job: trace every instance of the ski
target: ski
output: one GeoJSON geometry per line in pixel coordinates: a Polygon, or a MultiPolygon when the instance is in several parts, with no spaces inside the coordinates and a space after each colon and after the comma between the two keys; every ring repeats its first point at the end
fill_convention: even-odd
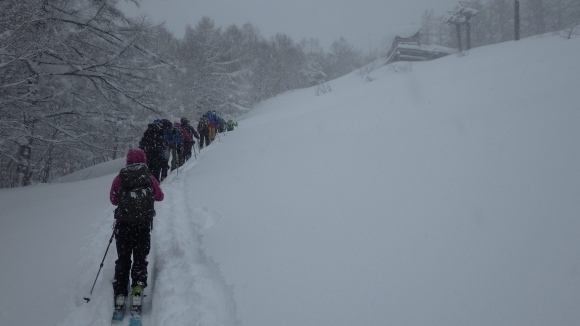
{"type": "Polygon", "coordinates": [[[119,325],[123,323],[125,313],[126,301],[125,302],[123,305],[118,306],[116,305],[113,312],[112,321],[112,325],[119,325]]]}
{"type": "Polygon", "coordinates": [[[142,326],[141,311],[141,306],[132,306],[131,309],[131,315],[129,323],[129,326],[142,326]]]}
{"type": "Polygon", "coordinates": [[[141,289],[137,292],[135,292],[135,287],[133,291],[134,292],[131,297],[131,307],[130,311],[131,317],[130,316],[129,326],[142,326],[142,320],[141,316],[142,308],[142,300],[143,298],[142,293],[142,287],[140,287],[141,289]]]}
{"type": "Polygon", "coordinates": [[[124,317],[124,309],[115,309],[113,313],[112,321],[112,325],[118,325],[122,324],[124,317]]]}

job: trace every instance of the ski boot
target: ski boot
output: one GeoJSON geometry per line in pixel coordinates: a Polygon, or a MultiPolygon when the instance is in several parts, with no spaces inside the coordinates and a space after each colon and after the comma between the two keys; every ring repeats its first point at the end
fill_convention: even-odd
{"type": "Polygon", "coordinates": [[[138,284],[132,287],[131,296],[131,307],[130,311],[131,315],[129,326],[141,326],[141,315],[142,307],[143,291],[144,287],[142,284],[138,284]]]}
{"type": "Polygon", "coordinates": [[[123,295],[118,295],[114,297],[114,308],[112,320],[114,322],[120,322],[124,319],[125,307],[125,296],[123,295]]]}
{"type": "Polygon", "coordinates": [[[132,301],[131,305],[133,306],[137,306],[141,307],[142,303],[143,292],[144,286],[140,284],[138,284],[132,287],[131,296],[132,301]]]}

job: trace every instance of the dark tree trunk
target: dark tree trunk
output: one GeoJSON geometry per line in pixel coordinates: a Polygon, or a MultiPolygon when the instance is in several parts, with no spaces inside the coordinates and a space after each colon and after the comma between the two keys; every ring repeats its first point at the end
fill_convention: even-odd
{"type": "Polygon", "coordinates": [[[462,46],[461,35],[461,25],[458,23],[455,24],[456,27],[457,35],[458,48],[461,52],[463,50],[462,46]]]}
{"type": "Polygon", "coordinates": [[[470,50],[471,48],[471,28],[469,20],[469,18],[467,18],[466,21],[466,50],[470,50]]]}

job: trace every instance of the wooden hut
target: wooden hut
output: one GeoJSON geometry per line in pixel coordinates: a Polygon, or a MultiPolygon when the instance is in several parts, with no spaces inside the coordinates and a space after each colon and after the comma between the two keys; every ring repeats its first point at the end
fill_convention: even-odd
{"type": "Polygon", "coordinates": [[[436,45],[421,45],[420,38],[420,29],[413,34],[408,36],[395,36],[390,49],[387,55],[387,60],[386,64],[388,64],[399,61],[426,61],[436,59],[450,54],[456,52],[454,49],[452,49],[436,45]]]}

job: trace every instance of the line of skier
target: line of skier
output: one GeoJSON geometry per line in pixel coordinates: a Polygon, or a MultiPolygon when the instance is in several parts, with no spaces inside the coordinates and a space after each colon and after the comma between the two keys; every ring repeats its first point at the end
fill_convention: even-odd
{"type": "Polygon", "coordinates": [[[117,207],[114,214],[115,224],[109,245],[115,236],[118,258],[115,263],[115,274],[113,283],[114,301],[113,323],[122,323],[126,302],[130,302],[131,325],[140,325],[141,306],[144,288],[147,287],[147,257],[150,251],[152,223],[155,215],[154,202],[164,200],[164,194],[159,184],[166,178],[170,168],[172,172],[195,154],[196,139],[199,143],[199,150],[211,143],[220,132],[233,130],[237,123],[230,120],[226,122],[214,112],[207,111],[199,120],[197,128],[193,128],[187,118],[181,118],[179,122],[172,123],[166,119],[158,119],[149,124],[137,148],[129,149],[126,160],[126,165],[113,180],[110,192],[110,202],[117,207]],[[129,281],[131,277],[131,289],[129,293],[129,281]]]}
{"type": "Polygon", "coordinates": [[[194,155],[196,155],[195,149],[196,139],[199,143],[199,150],[208,145],[218,136],[220,132],[227,130],[231,131],[238,123],[231,120],[226,121],[217,115],[215,111],[207,111],[200,119],[195,129],[186,118],[181,118],[179,122],[172,123],[166,119],[158,119],[149,124],[139,144],[139,148],[145,151],[147,158],[147,164],[152,175],[160,182],[166,178],[170,168],[171,172],[181,166],[194,155]]]}

